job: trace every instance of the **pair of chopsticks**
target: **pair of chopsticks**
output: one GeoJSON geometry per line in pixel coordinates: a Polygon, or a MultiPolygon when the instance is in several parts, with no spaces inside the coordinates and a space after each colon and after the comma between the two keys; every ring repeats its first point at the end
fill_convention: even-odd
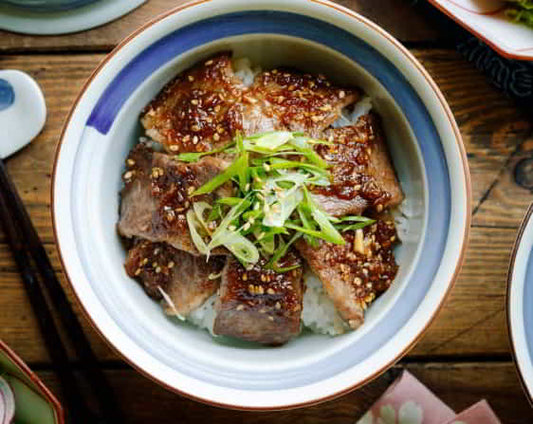
{"type": "Polygon", "coordinates": [[[75,424],[119,424],[124,422],[118,405],[114,400],[114,395],[101,369],[78,320],[52,268],[50,261],[15,187],[8,175],[2,160],[0,158],[0,220],[16,263],[23,280],[24,286],[35,314],[47,348],[60,381],[67,407],[68,422],[75,424]],[[78,382],[50,310],[50,306],[54,307],[69,339],[74,347],[81,364],[81,369],[99,405],[99,413],[93,413],[84,399],[78,382]],[[47,292],[51,306],[47,302],[43,288],[47,292]]]}

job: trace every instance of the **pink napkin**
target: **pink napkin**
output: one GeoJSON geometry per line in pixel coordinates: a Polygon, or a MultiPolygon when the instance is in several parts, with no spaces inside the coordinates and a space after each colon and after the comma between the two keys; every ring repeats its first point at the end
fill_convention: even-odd
{"type": "Polygon", "coordinates": [[[484,399],[457,415],[454,411],[433,394],[429,389],[408,372],[404,371],[400,377],[390,386],[382,396],[356,424],[502,424],[484,399]]]}

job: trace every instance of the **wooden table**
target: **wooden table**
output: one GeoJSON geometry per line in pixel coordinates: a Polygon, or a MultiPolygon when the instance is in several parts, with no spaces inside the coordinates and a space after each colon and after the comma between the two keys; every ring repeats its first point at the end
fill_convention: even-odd
{"type": "MultiPolygon", "coordinates": [[[[531,122],[502,94],[456,52],[453,46],[420,9],[412,9],[408,0],[342,0],[341,3],[371,18],[401,40],[426,67],[445,95],[460,126],[468,154],[472,174],[474,215],[469,248],[464,266],[454,290],[445,307],[422,339],[398,365],[367,386],[341,398],[315,407],[293,411],[261,414],[229,411],[206,406],[172,394],[137,373],[124,363],[89,326],[82,317],[86,330],[131,423],[224,422],[244,421],[248,423],[354,422],[372,403],[403,368],[408,369],[454,409],[460,410],[482,398],[487,398],[505,424],[533,422],[533,413],[521,389],[510,354],[505,313],[506,274],[509,256],[517,228],[531,198],[531,193],[514,183],[513,172],[516,163],[532,154],[531,122]]],[[[8,167],[59,274],[65,282],[56,252],[50,217],[50,191],[52,160],[62,125],[72,102],[87,77],[108,51],[121,39],[140,25],[180,1],[150,0],[147,4],[121,20],[86,33],[57,37],[31,37],[0,32],[0,69],[14,68],[26,71],[39,82],[46,96],[49,113],[45,129],[32,145],[8,160],[8,167]]],[[[59,389],[33,315],[4,237],[0,233],[0,337],[18,352],[58,394],[59,389]]]]}

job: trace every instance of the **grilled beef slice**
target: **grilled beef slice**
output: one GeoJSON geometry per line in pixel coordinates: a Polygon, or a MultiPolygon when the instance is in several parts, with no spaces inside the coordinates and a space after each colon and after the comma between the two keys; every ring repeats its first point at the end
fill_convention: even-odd
{"type": "MultiPolygon", "coordinates": [[[[195,163],[178,162],[168,155],[155,152],[141,142],[130,153],[127,160],[128,169],[123,176],[125,186],[121,193],[120,219],[118,225],[118,232],[126,238],[139,237],[154,242],[166,242],[176,248],[196,255],[200,254],[192,242],[185,214],[191,207],[192,200],[189,195],[198,187],[210,180],[224,169],[227,164],[220,158],[206,157],[195,163]]],[[[219,194],[223,196],[231,195],[231,185],[225,185],[214,193],[194,197],[194,201],[205,201],[211,204],[219,194]]],[[[224,254],[224,249],[214,249],[213,254],[224,254]]]]}
{"type": "Polygon", "coordinates": [[[302,131],[311,135],[317,136],[340,116],[341,109],[357,100],[359,94],[354,91],[334,87],[322,76],[317,77],[290,70],[276,70],[261,72],[249,88],[233,72],[230,54],[224,53],[213,57],[181,73],[165,87],[143,112],[141,122],[150,138],[164,145],[169,152],[197,152],[208,151],[227,144],[238,130],[247,135],[276,130],[302,131]]]}
{"type": "Polygon", "coordinates": [[[278,130],[300,131],[312,136],[317,136],[340,116],[341,109],[357,100],[359,94],[352,90],[347,90],[332,86],[330,82],[323,76],[314,76],[297,72],[292,70],[275,69],[260,73],[244,96],[242,115],[242,126],[245,134],[249,135],[259,132],[278,130]]]}
{"type": "Polygon", "coordinates": [[[321,205],[322,209],[334,216],[359,215],[367,209],[380,212],[386,208],[398,205],[404,198],[393,167],[391,163],[378,117],[372,113],[361,117],[355,125],[324,131],[324,139],[331,141],[334,145],[321,145],[317,147],[318,153],[331,165],[332,183],[326,187],[318,187],[313,190],[314,199],[321,205]]]}
{"type": "Polygon", "coordinates": [[[325,291],[331,299],[341,315],[348,323],[353,330],[357,328],[364,322],[364,310],[374,299],[389,288],[396,275],[398,269],[393,252],[393,246],[397,239],[396,230],[392,221],[379,220],[374,224],[358,230],[342,233],[347,244],[341,245],[320,241],[318,248],[310,246],[305,240],[301,239],[296,242],[296,247],[311,269],[322,281],[325,291]]]}
{"type": "Polygon", "coordinates": [[[150,138],[164,145],[169,152],[196,152],[209,151],[217,147],[227,144],[234,134],[236,129],[240,129],[240,118],[235,107],[241,100],[243,87],[241,80],[236,78],[232,69],[230,55],[225,53],[213,57],[192,68],[181,73],[164,88],[160,93],[145,109],[141,117],[141,122],[150,138]]]}
{"type": "MultiPolygon", "coordinates": [[[[304,289],[301,267],[284,273],[278,273],[272,270],[263,269],[266,261],[263,259],[251,269],[245,269],[235,258],[230,257],[223,271],[221,286],[215,307],[216,315],[214,326],[214,334],[230,336],[269,345],[281,345],[300,333],[300,319],[304,289]]],[[[296,264],[301,265],[301,260],[294,253],[290,252],[278,262],[280,267],[288,267],[296,264]]]]}
{"type": "Polygon", "coordinates": [[[141,284],[148,295],[157,300],[163,300],[163,307],[166,314],[186,316],[195,309],[202,305],[219,288],[220,278],[215,276],[220,274],[225,262],[225,258],[212,256],[207,262],[205,257],[194,256],[188,253],[176,249],[164,243],[155,243],[138,239],[129,251],[125,265],[126,272],[130,277],[134,278],[141,284]],[[162,292],[169,297],[164,299],[162,292]]]}

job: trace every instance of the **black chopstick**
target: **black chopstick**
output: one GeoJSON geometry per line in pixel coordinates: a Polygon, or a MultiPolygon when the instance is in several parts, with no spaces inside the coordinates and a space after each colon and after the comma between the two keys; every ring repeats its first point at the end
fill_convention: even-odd
{"type": "MultiPolygon", "coordinates": [[[[62,383],[67,401],[73,418],[80,411],[90,419],[91,424],[95,422],[117,424],[124,422],[120,409],[114,399],[113,393],[102,371],[78,320],[54,272],[48,257],[14,185],[7,174],[4,164],[0,159],[0,200],[2,204],[0,208],[0,217],[26,287],[29,296],[36,313],[49,351],[62,383]],[[74,378],[65,352],[39,284],[30,257],[34,260],[43,283],[80,360],[83,372],[99,404],[102,416],[96,419],[90,415],[86,406],[83,404],[81,394],[74,378]],[[41,320],[43,316],[50,318],[41,320]]],[[[72,422],[85,422],[78,418],[72,422]]]]}

